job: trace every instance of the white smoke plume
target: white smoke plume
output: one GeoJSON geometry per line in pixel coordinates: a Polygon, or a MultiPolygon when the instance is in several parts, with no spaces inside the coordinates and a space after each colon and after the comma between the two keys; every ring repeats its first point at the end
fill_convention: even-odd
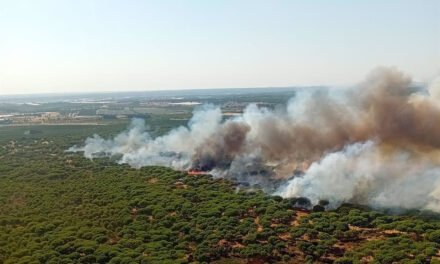
{"type": "Polygon", "coordinates": [[[133,119],[133,120],[127,131],[122,132],[113,139],[103,139],[99,135],[95,135],[91,138],[87,138],[84,146],[80,147],[75,146],[69,149],[70,152],[84,152],[84,156],[90,159],[105,156],[121,156],[119,162],[128,164],[137,168],[150,165],[159,165],[172,167],[176,169],[189,169],[191,165],[191,159],[195,151],[194,146],[200,145],[204,141],[218,129],[221,123],[222,115],[220,109],[207,104],[195,112],[187,127],[180,127],[161,137],[152,138],[146,130],[144,119],[133,119]]]}
{"type": "Polygon", "coordinates": [[[440,86],[438,80],[425,90],[413,86],[410,78],[394,68],[380,68],[373,71],[364,82],[352,89],[340,90],[327,89],[299,92],[289,102],[284,109],[271,110],[251,104],[244,111],[242,115],[223,121],[220,108],[213,106],[205,106],[196,110],[188,126],[176,128],[165,135],[154,138],[145,131],[145,124],[140,120],[134,120],[130,128],[113,139],[103,139],[96,135],[92,138],[88,138],[83,147],[72,147],[69,151],[82,151],[87,158],[106,156],[118,156],[120,163],[126,163],[137,168],[149,165],[162,165],[182,170],[195,169],[208,171],[216,177],[227,177],[248,185],[258,185],[270,192],[286,197],[305,196],[315,203],[322,199],[329,200],[333,206],[347,201],[379,207],[411,208],[426,209],[440,212],[440,86]]]}
{"type": "Polygon", "coordinates": [[[413,153],[402,150],[384,158],[376,142],[368,141],[363,143],[352,144],[339,151],[327,154],[322,159],[311,164],[303,176],[292,179],[276,192],[285,197],[291,197],[300,196],[309,198],[315,204],[322,199],[329,200],[334,207],[342,202],[366,203],[375,207],[387,207],[409,209],[415,208],[432,210],[440,213],[440,167],[421,157],[415,157],[413,153]]]}

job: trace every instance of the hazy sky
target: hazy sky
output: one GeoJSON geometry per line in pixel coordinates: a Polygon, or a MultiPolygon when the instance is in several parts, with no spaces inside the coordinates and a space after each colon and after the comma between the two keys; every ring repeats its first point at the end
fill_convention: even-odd
{"type": "Polygon", "coordinates": [[[202,1],[82,0],[64,0],[42,1],[0,0],[0,94],[52,92],[124,91],[169,89],[284,86],[321,84],[338,85],[352,84],[361,80],[368,71],[377,65],[394,65],[407,72],[419,81],[428,81],[440,73],[440,0],[389,1],[377,0],[354,1],[350,0],[342,1],[251,1],[237,0],[233,1],[207,0],[202,1]]]}

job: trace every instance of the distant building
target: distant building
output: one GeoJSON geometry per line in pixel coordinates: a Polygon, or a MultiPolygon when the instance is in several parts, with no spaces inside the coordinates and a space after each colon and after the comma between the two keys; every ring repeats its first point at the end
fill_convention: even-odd
{"type": "Polygon", "coordinates": [[[62,117],[62,115],[58,112],[45,112],[41,114],[41,117],[44,119],[58,119],[62,117]]]}
{"type": "MultiPolygon", "coordinates": [[[[133,110],[128,108],[120,109],[105,109],[101,108],[96,111],[96,115],[100,116],[105,119],[113,119],[117,118],[119,119],[130,118],[134,118],[136,117],[141,118],[145,118],[150,116],[144,111],[136,111],[139,109],[133,110]]],[[[144,109],[140,109],[138,110],[142,110],[144,109]]]]}

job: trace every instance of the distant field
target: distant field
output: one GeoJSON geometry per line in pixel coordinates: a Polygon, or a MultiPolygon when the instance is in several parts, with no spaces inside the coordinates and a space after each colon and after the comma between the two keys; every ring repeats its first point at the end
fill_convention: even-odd
{"type": "Polygon", "coordinates": [[[95,133],[106,135],[114,135],[126,128],[127,123],[115,123],[117,124],[97,125],[80,125],[76,124],[72,125],[52,125],[12,126],[0,127],[0,141],[20,140],[43,139],[52,139],[57,138],[67,142],[70,140],[74,140],[81,141],[95,133]]]}

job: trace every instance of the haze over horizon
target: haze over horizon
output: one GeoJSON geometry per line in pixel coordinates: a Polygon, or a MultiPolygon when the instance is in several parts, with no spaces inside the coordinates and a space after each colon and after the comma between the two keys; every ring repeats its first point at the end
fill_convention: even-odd
{"type": "Polygon", "coordinates": [[[377,66],[394,66],[407,73],[417,82],[429,82],[440,73],[440,2],[434,0],[412,1],[316,1],[312,3],[297,1],[217,1],[88,1],[19,0],[0,2],[0,95],[12,94],[106,92],[218,88],[275,87],[318,85],[351,85],[362,79],[365,74],[377,66]]]}

